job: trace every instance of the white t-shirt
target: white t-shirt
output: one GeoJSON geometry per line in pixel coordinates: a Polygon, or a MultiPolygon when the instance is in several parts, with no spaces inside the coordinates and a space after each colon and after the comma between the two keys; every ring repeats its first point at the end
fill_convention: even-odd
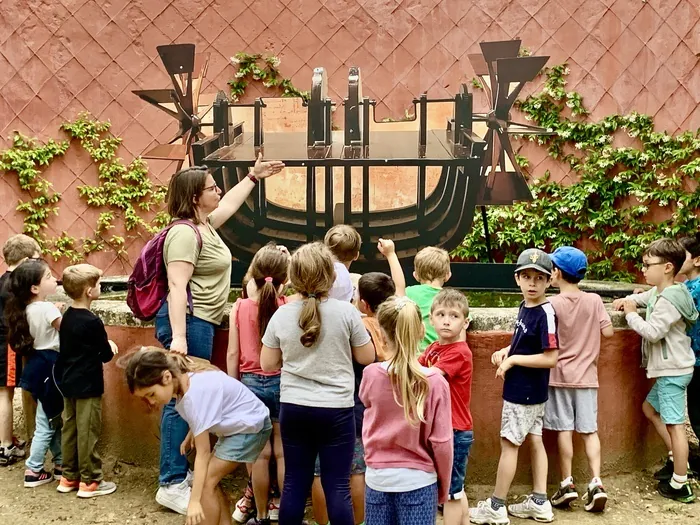
{"type": "Polygon", "coordinates": [[[329,293],[329,297],[335,299],[342,301],[352,301],[354,294],[354,289],[351,277],[348,268],[342,263],[336,261],[334,263],[334,267],[336,274],[336,278],[332,287],[329,293]]]}
{"type": "Polygon", "coordinates": [[[300,340],[303,333],[299,325],[299,317],[305,301],[296,301],[279,307],[270,320],[262,340],[265,346],[281,350],[283,363],[281,377],[281,402],[320,408],[350,408],[354,406],[354,398],[355,378],[352,361],[352,347],[360,347],[370,342],[370,337],[361,319],[359,312],[351,303],[330,298],[320,301],[319,308],[321,320],[321,329],[317,342],[310,348],[304,347],[300,340]]]}
{"type": "Polygon", "coordinates": [[[34,340],[34,350],[50,350],[59,351],[60,346],[59,333],[52,325],[52,322],[61,317],[60,311],[53,303],[45,301],[36,301],[27,305],[26,312],[30,333],[34,340]]]}
{"type": "Polygon", "coordinates": [[[189,388],[185,394],[175,405],[175,409],[188,424],[195,437],[206,431],[222,437],[238,434],[254,434],[262,431],[266,419],[269,415],[269,410],[250,390],[237,380],[220,371],[205,371],[188,374],[190,381],[189,388]]]}

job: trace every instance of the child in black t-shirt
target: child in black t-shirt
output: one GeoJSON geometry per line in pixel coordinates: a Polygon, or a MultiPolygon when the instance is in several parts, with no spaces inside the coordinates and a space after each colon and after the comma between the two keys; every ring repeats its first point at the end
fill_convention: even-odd
{"type": "Polygon", "coordinates": [[[542,438],[543,419],[548,395],[549,369],[556,366],[558,355],[558,342],[555,313],[544,294],[551,281],[552,262],[547,254],[538,249],[529,249],[521,253],[517,261],[515,277],[524,297],[519,310],[511,345],[493,354],[492,363],[499,367],[495,375],[504,379],[502,420],[501,425],[501,453],[494,495],[470,511],[470,522],[480,524],[508,524],[508,513],[519,518],[532,518],[541,522],[553,521],[552,507],[546,496],[548,461],[542,438]],[[533,478],[533,492],[521,503],[505,507],[506,498],[516,471],[519,448],[529,436],[531,444],[531,455],[533,478]]]}
{"type": "Polygon", "coordinates": [[[101,403],[104,392],[103,363],[109,362],[117,351],[116,345],[109,340],[103,323],[90,309],[91,303],[101,295],[100,281],[101,271],[90,264],[79,264],[65,269],[63,273],[63,286],[66,294],[74,300],[63,316],[60,334],[60,354],[58,368],[61,372],[60,388],[65,399],[62,443],[63,461],[63,475],[57,490],[65,494],[78,489],[78,497],[87,498],[114,493],[117,487],[114,483],[104,481],[101,466],[101,460],[97,453],[96,448],[101,430],[101,403]]]}

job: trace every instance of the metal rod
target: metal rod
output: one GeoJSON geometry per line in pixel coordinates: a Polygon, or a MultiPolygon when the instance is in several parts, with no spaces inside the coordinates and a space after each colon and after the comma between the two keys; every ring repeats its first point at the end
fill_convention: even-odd
{"type": "Polygon", "coordinates": [[[419,143],[423,152],[427,144],[427,94],[423,93],[420,97],[419,103],[420,109],[419,134],[419,143]]]}
{"type": "Polygon", "coordinates": [[[362,239],[363,245],[369,248],[370,211],[370,174],[368,166],[363,166],[362,189],[362,222],[363,226],[362,235],[362,239]]]}
{"type": "Polygon", "coordinates": [[[417,198],[417,216],[418,228],[420,232],[424,228],[425,206],[426,182],[426,166],[419,166],[418,171],[417,198]]]}
{"type": "Polygon", "coordinates": [[[333,168],[329,166],[325,166],[325,203],[324,207],[326,227],[330,229],[333,225],[333,205],[334,189],[333,168]]]}
{"type": "Polygon", "coordinates": [[[490,235],[488,225],[488,220],[486,208],[485,206],[481,206],[481,211],[484,228],[486,248],[489,262],[494,263],[493,259],[491,247],[490,235]]]}
{"type": "Polygon", "coordinates": [[[352,224],[351,216],[352,212],[352,169],[349,165],[344,167],[344,203],[343,201],[344,212],[343,223],[350,225],[352,224]]]}
{"type": "Polygon", "coordinates": [[[316,186],[315,167],[309,165],[307,168],[307,186],[306,184],[307,193],[306,197],[307,203],[307,242],[313,242],[316,229],[316,186]]]}

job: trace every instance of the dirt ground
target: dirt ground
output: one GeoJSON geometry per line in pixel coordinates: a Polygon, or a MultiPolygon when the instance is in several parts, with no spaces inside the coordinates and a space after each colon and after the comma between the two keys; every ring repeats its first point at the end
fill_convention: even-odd
{"type": "MultiPolygon", "coordinates": [[[[184,524],[184,518],[160,507],[154,500],[157,484],[155,471],[105,459],[106,478],[117,482],[118,490],[113,495],[81,501],[74,494],[59,494],[54,483],[34,489],[23,489],[23,467],[21,463],[0,469],[0,525],[15,525],[30,523],[41,525],[62,523],[81,524],[180,525],[184,524]]],[[[700,524],[700,502],[688,505],[668,501],[657,495],[651,474],[647,472],[604,478],[606,489],[610,498],[608,508],[603,516],[586,513],[580,501],[575,503],[569,511],[556,511],[555,523],[585,525],[605,523],[644,525],[656,525],[676,523],[700,524]]],[[[234,502],[241,494],[245,483],[243,469],[225,480],[225,489],[234,502]]],[[[492,486],[473,486],[467,489],[471,504],[491,494],[492,486]]],[[[513,499],[527,491],[527,487],[513,487],[513,499]]],[[[513,518],[512,524],[534,523],[513,518]]],[[[700,486],[694,484],[694,490],[700,495],[700,486]]]]}

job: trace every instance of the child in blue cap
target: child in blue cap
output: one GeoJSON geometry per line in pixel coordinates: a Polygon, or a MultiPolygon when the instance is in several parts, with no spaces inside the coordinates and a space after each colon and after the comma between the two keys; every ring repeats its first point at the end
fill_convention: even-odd
{"type": "Polygon", "coordinates": [[[585,276],[587,268],[586,254],[576,248],[568,246],[558,248],[550,255],[553,265],[552,286],[558,288],[561,293],[549,299],[558,320],[559,348],[559,357],[557,365],[550,373],[548,400],[545,407],[544,428],[557,432],[560,466],[562,481],[551,501],[555,507],[565,507],[579,497],[572,475],[573,445],[573,431],[579,433],[584,443],[592,478],[583,495],[585,511],[603,511],[608,500],[600,478],[601,459],[600,442],[597,432],[597,397],[598,387],[597,366],[602,336],[610,337],[614,334],[611,321],[601,298],[596,294],[581,291],[578,284],[585,276]]]}

